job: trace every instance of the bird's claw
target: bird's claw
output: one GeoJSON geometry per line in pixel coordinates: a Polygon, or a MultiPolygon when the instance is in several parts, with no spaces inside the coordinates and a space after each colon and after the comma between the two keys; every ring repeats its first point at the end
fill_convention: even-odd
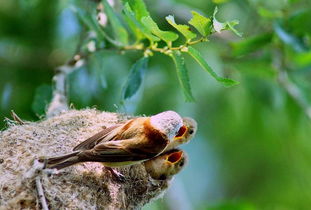
{"type": "Polygon", "coordinates": [[[114,180],[115,179],[117,181],[121,182],[125,182],[126,180],[125,176],[121,173],[111,168],[107,167],[106,167],[110,172],[114,180]]]}

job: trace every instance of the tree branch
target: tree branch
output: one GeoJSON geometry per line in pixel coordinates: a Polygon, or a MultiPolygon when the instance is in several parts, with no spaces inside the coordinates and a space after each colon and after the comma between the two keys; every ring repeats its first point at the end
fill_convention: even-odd
{"type": "Polygon", "coordinates": [[[55,69],[55,74],[52,81],[53,83],[53,88],[52,99],[48,107],[46,112],[46,116],[47,118],[52,117],[58,115],[64,111],[66,111],[69,109],[68,104],[68,95],[67,76],[77,68],[83,65],[85,56],[80,52],[82,47],[82,44],[84,40],[87,33],[85,27],[83,27],[79,39],[78,43],[76,47],[76,50],[72,58],[69,59],[64,65],[60,66],[55,69]]]}
{"type": "Polygon", "coordinates": [[[310,105],[304,97],[297,85],[290,80],[288,74],[286,70],[286,66],[285,62],[284,57],[280,49],[276,49],[274,52],[273,60],[273,64],[278,74],[278,81],[281,86],[287,93],[301,108],[305,113],[307,117],[311,120],[311,107],[310,105]]]}
{"type": "Polygon", "coordinates": [[[40,202],[43,210],[49,210],[46,199],[44,193],[44,191],[42,185],[40,176],[36,176],[35,178],[36,186],[40,202]]]}
{"type": "Polygon", "coordinates": [[[75,54],[65,65],[59,66],[61,67],[56,68],[55,75],[53,78],[54,87],[53,90],[53,94],[52,99],[48,107],[46,115],[47,115],[47,118],[58,115],[59,114],[64,111],[66,111],[69,109],[68,104],[68,97],[67,99],[68,88],[66,83],[68,74],[69,74],[84,63],[83,56],[79,54],[75,54]]]}

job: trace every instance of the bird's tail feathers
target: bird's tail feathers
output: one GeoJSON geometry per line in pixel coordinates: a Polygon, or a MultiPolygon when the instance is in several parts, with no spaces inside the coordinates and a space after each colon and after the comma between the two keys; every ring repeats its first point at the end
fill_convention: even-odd
{"type": "Polygon", "coordinates": [[[75,164],[79,162],[80,162],[78,155],[76,155],[80,152],[78,151],[69,154],[57,157],[49,158],[46,161],[46,167],[44,168],[49,168],[54,169],[52,168],[58,169],[58,170],[75,164]]]}

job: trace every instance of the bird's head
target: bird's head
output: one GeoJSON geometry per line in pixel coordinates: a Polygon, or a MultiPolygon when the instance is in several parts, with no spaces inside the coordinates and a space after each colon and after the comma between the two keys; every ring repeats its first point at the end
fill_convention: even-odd
{"type": "Polygon", "coordinates": [[[171,177],[181,171],[184,167],[187,161],[187,157],[185,153],[181,150],[177,149],[173,149],[173,150],[168,151],[155,158],[149,160],[145,162],[145,167],[147,171],[153,179],[158,180],[167,180],[173,178],[171,177]]]}
{"type": "Polygon", "coordinates": [[[151,116],[150,121],[151,125],[158,130],[166,135],[169,139],[173,139],[176,135],[181,127],[183,126],[183,122],[181,117],[176,112],[172,111],[165,111],[153,116],[151,116]]]}
{"type": "Polygon", "coordinates": [[[193,138],[196,133],[197,129],[197,124],[195,120],[191,118],[187,117],[186,117],[184,118],[183,119],[183,125],[179,130],[177,134],[174,138],[174,141],[178,141],[180,145],[181,144],[185,143],[189,141],[193,138]]]}

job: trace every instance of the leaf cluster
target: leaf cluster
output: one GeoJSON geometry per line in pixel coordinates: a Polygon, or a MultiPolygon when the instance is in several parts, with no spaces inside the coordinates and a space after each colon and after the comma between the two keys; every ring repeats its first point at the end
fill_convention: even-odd
{"type": "MultiPolygon", "coordinates": [[[[133,65],[130,70],[128,78],[123,88],[122,99],[124,100],[133,96],[137,91],[141,85],[144,73],[148,67],[148,61],[156,52],[164,54],[172,58],[175,64],[177,76],[186,101],[195,101],[191,89],[187,68],[185,63],[184,54],[188,54],[205,70],[217,81],[227,87],[238,84],[236,81],[218,76],[209,65],[197,49],[191,46],[203,42],[207,42],[210,35],[226,30],[230,30],[239,36],[242,36],[234,27],[239,21],[233,21],[221,22],[216,19],[217,7],[212,17],[207,17],[191,10],[193,16],[188,22],[188,24],[177,24],[173,15],[169,15],[164,19],[176,30],[172,31],[166,31],[161,29],[151,16],[143,0],[122,0],[122,12],[118,13],[106,0],[102,0],[99,5],[93,5],[86,7],[83,0],[76,1],[74,9],[81,21],[87,26],[90,31],[94,31],[96,35],[97,41],[106,44],[99,44],[96,46],[104,46],[104,48],[114,48],[122,51],[129,50],[140,50],[144,54],[133,65]],[[96,18],[99,13],[106,16],[108,20],[108,24],[100,24],[96,18]],[[175,41],[179,39],[184,41],[176,47],[175,41]]],[[[95,51],[101,49],[98,47],[95,51]]]]}

